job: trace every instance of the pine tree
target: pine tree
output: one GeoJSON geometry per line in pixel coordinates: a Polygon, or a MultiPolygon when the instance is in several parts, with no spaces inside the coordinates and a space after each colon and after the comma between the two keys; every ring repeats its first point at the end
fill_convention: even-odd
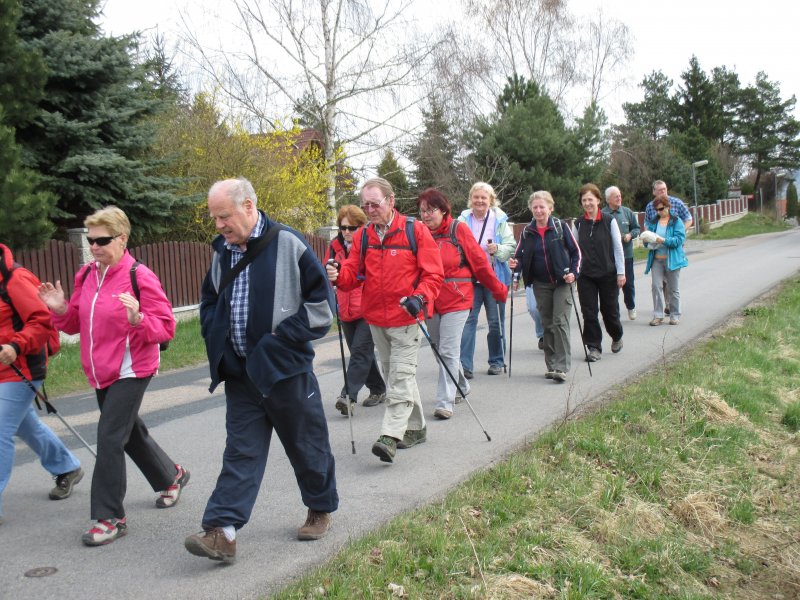
{"type": "Polygon", "coordinates": [[[26,122],[36,114],[36,104],[41,97],[45,76],[44,64],[41,55],[36,52],[27,52],[20,42],[16,31],[21,12],[18,0],[0,0],[0,198],[4,199],[0,205],[0,240],[15,250],[40,247],[50,236],[54,228],[49,218],[55,200],[54,196],[36,189],[39,182],[38,174],[23,168],[20,163],[20,150],[15,139],[15,127],[26,122]]]}
{"type": "Polygon", "coordinates": [[[573,133],[566,128],[563,118],[552,99],[538,90],[538,86],[521,78],[515,80],[510,78],[498,102],[499,111],[492,118],[479,121],[476,125],[474,159],[480,167],[479,173],[494,186],[505,210],[511,218],[526,220],[531,217],[526,203],[531,192],[542,189],[549,190],[556,200],[556,212],[561,216],[570,216],[576,213],[579,205],[575,199],[580,185],[581,166],[573,133]]]}
{"type": "Polygon", "coordinates": [[[137,37],[104,37],[94,21],[98,15],[100,0],[25,0],[17,31],[27,51],[41,53],[47,68],[47,79],[35,119],[17,129],[17,141],[22,147],[23,165],[41,173],[43,188],[57,195],[56,224],[63,227],[80,226],[86,215],[106,205],[113,204],[124,210],[132,222],[134,243],[154,238],[161,232],[175,210],[177,200],[172,191],[175,181],[154,175],[154,165],[147,152],[155,134],[153,122],[146,120],[163,106],[145,80],[145,69],[136,66],[133,61],[137,48],[137,37]]]}
{"type": "Polygon", "coordinates": [[[414,214],[416,211],[416,195],[412,193],[406,174],[391,149],[387,149],[384,153],[383,157],[377,168],[378,175],[391,183],[395,194],[395,205],[399,212],[406,214],[414,214]]]}
{"type": "Polygon", "coordinates": [[[466,205],[466,198],[470,183],[466,179],[462,163],[459,159],[459,143],[446,118],[444,109],[437,96],[430,96],[428,110],[422,110],[423,118],[423,131],[408,149],[408,157],[413,165],[412,174],[414,191],[418,193],[429,187],[435,187],[445,194],[453,206],[454,214],[456,209],[466,205]]]}

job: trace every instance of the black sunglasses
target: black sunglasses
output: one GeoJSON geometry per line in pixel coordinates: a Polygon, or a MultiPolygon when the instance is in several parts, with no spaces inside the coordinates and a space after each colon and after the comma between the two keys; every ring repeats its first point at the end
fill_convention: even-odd
{"type": "Polygon", "coordinates": [[[361,226],[356,226],[352,225],[350,226],[344,225],[340,225],[339,228],[340,231],[347,231],[354,232],[361,226]]]}
{"type": "Polygon", "coordinates": [[[117,235],[113,236],[105,236],[93,238],[87,236],[87,241],[90,246],[95,244],[101,247],[105,246],[111,243],[111,241],[120,236],[117,235]]]}

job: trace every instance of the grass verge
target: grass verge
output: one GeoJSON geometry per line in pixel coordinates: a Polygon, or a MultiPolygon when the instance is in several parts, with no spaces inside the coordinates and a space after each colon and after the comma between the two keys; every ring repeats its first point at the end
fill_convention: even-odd
{"type": "Polygon", "coordinates": [[[476,474],[435,504],[403,515],[366,537],[348,545],[330,562],[274,596],[280,599],[337,598],[549,598],[748,599],[800,597],[800,493],[797,422],[800,387],[800,330],[795,326],[800,309],[800,281],[789,282],[769,303],[746,309],[736,324],[714,335],[674,361],[667,360],[637,382],[614,392],[612,401],[576,420],[567,419],[493,468],[476,474]]]}
{"type": "MultiPolygon", "coordinates": [[[[692,234],[691,239],[696,240],[712,240],[740,238],[756,234],[777,232],[788,229],[792,226],[784,221],[777,220],[771,217],[757,213],[751,212],[739,220],[724,224],[720,227],[711,230],[706,234],[696,235],[692,234]]],[[[634,261],[647,260],[648,250],[643,247],[635,247],[634,252],[634,261]]]]}

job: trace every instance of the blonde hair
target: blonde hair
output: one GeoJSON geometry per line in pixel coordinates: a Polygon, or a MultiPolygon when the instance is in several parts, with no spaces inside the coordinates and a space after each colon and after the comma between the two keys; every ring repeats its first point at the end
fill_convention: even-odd
{"type": "Polygon", "coordinates": [[[130,221],[124,212],[116,206],[108,206],[94,212],[84,220],[84,227],[105,227],[113,237],[123,234],[129,237],[131,229],[130,221]]]}
{"type": "Polygon", "coordinates": [[[535,191],[528,199],[528,207],[530,211],[532,204],[535,199],[543,199],[551,211],[554,209],[554,200],[550,192],[544,190],[535,191]]]}
{"type": "Polygon", "coordinates": [[[476,182],[471,188],[469,192],[468,207],[472,208],[472,197],[473,193],[480,190],[486,192],[490,198],[490,205],[492,208],[497,207],[500,205],[496,195],[495,191],[491,185],[485,182],[476,182]]]}

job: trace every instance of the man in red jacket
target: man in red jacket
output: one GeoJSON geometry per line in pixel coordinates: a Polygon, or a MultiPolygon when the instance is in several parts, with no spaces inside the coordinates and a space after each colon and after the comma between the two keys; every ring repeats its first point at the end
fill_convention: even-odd
{"type": "Polygon", "coordinates": [[[418,221],[413,222],[414,247],[407,237],[407,218],[396,211],[394,193],[390,183],[383,178],[372,178],[364,184],[361,191],[361,206],[371,222],[365,226],[367,246],[362,253],[362,235],[355,236],[349,257],[340,265],[327,265],[328,278],[344,291],[357,287],[363,281],[363,295],[364,317],[368,323],[380,358],[387,385],[387,404],[379,437],[371,451],[384,462],[394,462],[398,440],[407,439],[412,445],[426,441],[426,427],[416,378],[417,356],[421,334],[414,318],[436,299],[443,281],[443,269],[439,252],[428,228],[418,221]]]}

